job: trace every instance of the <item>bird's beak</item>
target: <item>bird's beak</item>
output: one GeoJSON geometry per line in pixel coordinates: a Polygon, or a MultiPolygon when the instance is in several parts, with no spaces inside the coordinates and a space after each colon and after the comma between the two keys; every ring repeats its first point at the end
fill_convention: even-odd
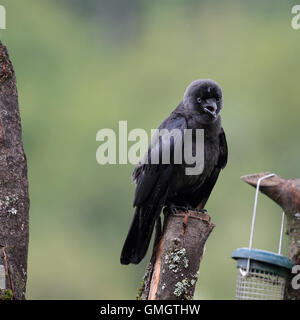
{"type": "Polygon", "coordinates": [[[205,112],[210,114],[211,115],[215,118],[217,117],[217,107],[216,100],[212,98],[213,99],[207,99],[203,105],[204,110],[205,112]]]}

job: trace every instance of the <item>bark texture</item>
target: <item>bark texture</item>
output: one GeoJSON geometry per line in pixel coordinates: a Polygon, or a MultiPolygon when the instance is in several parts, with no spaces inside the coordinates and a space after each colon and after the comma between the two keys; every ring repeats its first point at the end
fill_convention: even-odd
{"type": "Polygon", "coordinates": [[[200,263],[204,253],[206,240],[215,226],[210,222],[210,218],[207,214],[191,211],[167,215],[165,219],[162,234],[157,233],[151,260],[147,268],[142,287],[140,290],[139,298],[143,300],[189,300],[193,298],[195,287],[198,279],[200,263]]]}
{"type": "MultiPolygon", "coordinates": [[[[261,181],[260,187],[260,191],[277,203],[283,210],[285,212],[287,233],[289,237],[289,241],[288,256],[296,265],[300,265],[300,179],[284,179],[276,175],[261,181]]],[[[288,279],[285,294],[285,300],[300,300],[300,290],[294,290],[291,285],[291,280],[294,274],[290,274],[290,279],[288,279]]],[[[255,187],[256,187],[259,178],[269,173],[264,172],[264,173],[243,176],[242,180],[255,187]]]]}
{"type": "Polygon", "coordinates": [[[25,295],[27,275],[27,260],[29,229],[29,201],[26,158],[23,149],[21,123],[18,104],[18,98],[15,75],[12,64],[9,58],[6,47],[0,42],[0,274],[0,299],[25,299],[25,295]]]}

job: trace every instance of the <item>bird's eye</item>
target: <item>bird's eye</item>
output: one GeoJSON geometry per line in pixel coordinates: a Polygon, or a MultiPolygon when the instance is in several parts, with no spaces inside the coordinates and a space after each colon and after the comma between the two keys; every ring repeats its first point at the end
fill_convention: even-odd
{"type": "Polygon", "coordinates": [[[198,104],[199,103],[201,103],[201,98],[199,96],[197,99],[198,104]]]}

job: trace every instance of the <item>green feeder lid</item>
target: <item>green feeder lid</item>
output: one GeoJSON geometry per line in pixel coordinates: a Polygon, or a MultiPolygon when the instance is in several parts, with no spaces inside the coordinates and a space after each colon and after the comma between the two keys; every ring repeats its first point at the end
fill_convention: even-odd
{"type": "Polygon", "coordinates": [[[242,268],[247,268],[248,259],[250,259],[250,269],[256,269],[273,273],[280,275],[286,275],[293,268],[294,264],[291,260],[284,256],[268,251],[257,249],[241,248],[237,248],[232,254],[233,259],[237,260],[237,267],[242,268]]]}

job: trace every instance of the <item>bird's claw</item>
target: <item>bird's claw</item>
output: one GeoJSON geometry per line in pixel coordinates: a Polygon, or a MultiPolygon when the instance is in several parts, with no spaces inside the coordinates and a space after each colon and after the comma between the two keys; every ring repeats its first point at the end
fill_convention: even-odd
{"type": "Polygon", "coordinates": [[[169,213],[174,213],[172,214],[176,213],[175,214],[179,212],[183,212],[188,213],[190,211],[194,211],[198,212],[199,210],[188,205],[184,206],[174,205],[170,205],[165,208],[167,209],[169,213]]]}
{"type": "Polygon", "coordinates": [[[208,211],[205,209],[200,209],[196,208],[195,211],[198,213],[202,213],[207,214],[208,211]]]}
{"type": "Polygon", "coordinates": [[[181,211],[186,211],[183,209],[184,208],[179,206],[173,205],[169,205],[165,207],[166,212],[169,214],[175,214],[181,211]]]}
{"type": "Polygon", "coordinates": [[[166,206],[164,210],[164,214],[176,214],[180,212],[183,212],[188,213],[189,211],[193,211],[197,213],[200,213],[207,214],[207,210],[205,209],[194,208],[188,205],[182,205],[184,206],[178,205],[170,204],[166,206]]]}

